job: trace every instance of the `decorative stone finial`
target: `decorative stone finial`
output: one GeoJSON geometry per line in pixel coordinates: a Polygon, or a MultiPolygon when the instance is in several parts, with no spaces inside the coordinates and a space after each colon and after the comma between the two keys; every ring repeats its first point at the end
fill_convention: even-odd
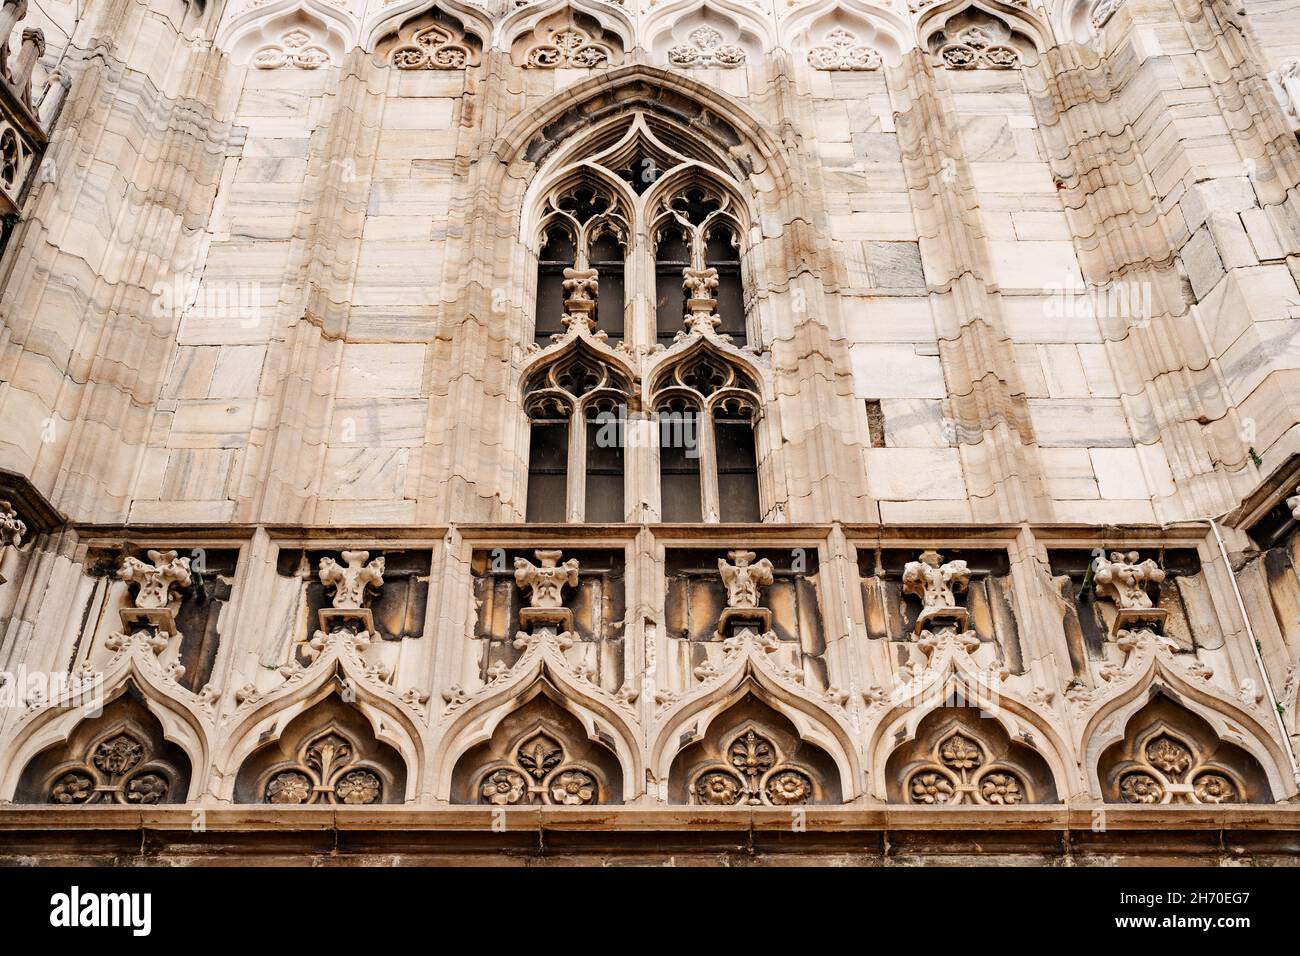
{"type": "Polygon", "coordinates": [[[0,547],[9,546],[20,547],[27,530],[25,523],[19,518],[15,509],[8,500],[0,499],[0,547]]]}
{"type": "Polygon", "coordinates": [[[716,268],[695,269],[687,267],[683,271],[683,290],[686,296],[685,307],[685,320],[690,333],[712,333],[721,323],[720,317],[716,315],[717,300],[716,295],[720,282],[716,268]]]}
{"type": "Polygon", "coordinates": [[[1151,584],[1158,584],[1166,578],[1165,572],[1151,558],[1140,562],[1138,551],[1123,552],[1113,551],[1108,557],[1097,556],[1092,563],[1093,580],[1097,595],[1111,600],[1119,610],[1111,629],[1114,636],[1122,629],[1130,629],[1138,625],[1159,630],[1167,615],[1167,611],[1155,607],[1145,588],[1151,584]]]}
{"type": "Polygon", "coordinates": [[[132,556],[125,557],[116,573],[118,579],[138,586],[133,605],[138,609],[152,610],[168,608],[172,601],[172,588],[190,586],[191,579],[189,558],[180,558],[174,550],[164,552],[149,549],[147,556],[152,563],[152,567],[132,556]]]}
{"type": "Polygon", "coordinates": [[[921,599],[922,609],[916,621],[914,633],[919,635],[923,630],[948,625],[958,630],[964,629],[969,619],[967,610],[957,605],[955,594],[967,591],[971,572],[964,560],[955,560],[944,563],[941,554],[931,549],[921,553],[919,560],[908,562],[905,566],[902,580],[904,593],[913,595],[921,599]]]}
{"type": "Polygon", "coordinates": [[[579,579],[579,562],[573,557],[561,563],[562,550],[538,550],[533,553],[541,565],[536,565],[524,558],[516,557],[514,564],[514,577],[517,585],[529,592],[529,607],[520,610],[520,624],[526,631],[537,625],[553,628],[558,634],[570,631],[573,625],[573,612],[563,606],[563,587],[576,587],[579,579]]]}
{"type": "Polygon", "coordinates": [[[723,638],[732,636],[739,627],[758,625],[758,634],[766,634],[771,628],[772,614],[770,610],[759,606],[760,588],[770,586],[774,579],[772,562],[766,558],[757,560],[754,552],[746,550],[732,550],[727,553],[733,564],[718,558],[718,568],[727,593],[727,607],[720,616],[716,633],[723,638]]]}
{"type": "Polygon", "coordinates": [[[370,560],[370,551],[360,550],[356,551],[346,550],[340,553],[345,565],[340,564],[330,557],[322,557],[318,563],[318,578],[325,587],[333,589],[332,608],[321,608],[318,613],[319,629],[313,640],[318,644],[325,634],[347,622],[356,622],[367,636],[373,632],[373,615],[367,604],[373,591],[383,587],[386,558],[380,556],[370,560]]]}
{"type": "Polygon", "coordinates": [[[136,632],[159,655],[166,649],[169,638],[178,633],[175,616],[181,600],[180,595],[173,595],[173,588],[187,587],[191,584],[190,559],[178,557],[175,550],[164,551],[148,550],[146,554],[152,566],[130,555],[123,558],[115,576],[118,580],[137,585],[132,607],[118,609],[124,632],[111,635],[104,645],[110,650],[122,650],[130,644],[131,627],[142,624],[154,629],[154,634],[136,632]]]}
{"type": "Polygon", "coordinates": [[[599,283],[597,270],[593,268],[580,269],[574,268],[564,268],[562,284],[565,296],[564,304],[565,314],[561,321],[566,330],[572,330],[575,323],[592,333],[596,332],[596,314],[599,290],[599,283]]]}

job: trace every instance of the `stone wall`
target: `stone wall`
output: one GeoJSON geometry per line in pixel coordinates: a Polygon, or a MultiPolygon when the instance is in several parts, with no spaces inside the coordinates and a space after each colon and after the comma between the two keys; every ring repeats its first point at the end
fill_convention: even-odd
{"type": "Polygon", "coordinates": [[[202,8],[175,0],[95,0],[48,45],[36,74],[71,80],[0,266],[0,496],[12,505],[0,566],[0,661],[12,692],[0,722],[0,801],[225,804],[242,802],[752,804],[1049,804],[1283,802],[1296,795],[1294,495],[1300,482],[1297,329],[1300,160],[1285,65],[1300,52],[1279,5],[1153,0],[922,0],[913,3],[590,0],[501,4],[292,0],[202,8]],[[744,308],[710,292],[706,253],[686,267],[685,314],[676,338],[663,335],[655,242],[695,188],[735,236],[744,308]],[[544,226],[579,219],[575,183],[608,198],[594,218],[623,252],[623,329],[605,328],[613,273],[566,261],[563,333],[535,341],[544,226]],[[700,522],[672,522],[658,443],[659,415],[677,406],[704,409],[700,522]],[[532,431],[543,407],[569,420],[566,523],[527,521],[532,431]],[[608,405],[620,422],[623,522],[585,522],[582,431],[608,405]],[[727,521],[736,472],[720,458],[722,420],[751,426],[758,521],[727,521]]]}

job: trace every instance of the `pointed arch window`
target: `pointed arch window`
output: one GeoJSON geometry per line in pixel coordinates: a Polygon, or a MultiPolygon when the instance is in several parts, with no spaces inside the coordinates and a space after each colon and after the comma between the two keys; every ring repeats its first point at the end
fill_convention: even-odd
{"type": "Polygon", "coordinates": [[[719,356],[699,352],[669,369],[657,382],[654,407],[658,413],[662,515],[663,521],[756,522],[761,519],[754,429],[759,409],[758,388],[750,376],[719,356]]]}
{"type": "Polygon", "coordinates": [[[533,374],[525,387],[525,405],[530,422],[528,489],[525,519],[531,522],[619,522],[625,520],[624,483],[625,412],[631,387],[627,377],[585,349],[576,349],[533,374]]]}
{"type": "Polygon", "coordinates": [[[624,271],[628,238],[628,219],[615,191],[594,176],[580,176],[577,182],[557,188],[548,196],[538,256],[537,298],[535,316],[535,340],[545,347],[554,335],[563,333],[566,312],[590,314],[610,339],[617,341],[624,337],[624,271]]]}
{"type": "Polygon", "coordinates": [[[656,337],[661,344],[669,345],[693,316],[702,313],[714,316],[716,331],[731,336],[735,345],[746,344],[746,328],[739,241],[740,230],[730,195],[693,175],[685,184],[663,196],[654,220],[656,301],[656,337]]]}

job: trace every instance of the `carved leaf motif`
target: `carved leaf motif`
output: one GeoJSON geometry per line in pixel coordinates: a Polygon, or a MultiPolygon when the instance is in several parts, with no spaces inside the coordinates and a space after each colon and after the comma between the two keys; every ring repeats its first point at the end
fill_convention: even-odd
{"type": "Polygon", "coordinates": [[[594,803],[596,796],[596,783],[589,774],[581,771],[567,771],[559,775],[551,785],[551,796],[554,803],[565,805],[577,805],[594,803]]]}
{"type": "Polygon", "coordinates": [[[1200,802],[1209,804],[1232,803],[1240,802],[1240,795],[1235,784],[1224,775],[1215,773],[1201,773],[1194,779],[1194,791],[1197,798],[1200,802]]]}
{"type": "Polygon", "coordinates": [[[152,773],[144,773],[130,781],[126,789],[126,798],[129,803],[136,803],[148,805],[159,803],[166,796],[168,789],[168,782],[161,775],[152,773]]]}
{"type": "Polygon", "coordinates": [[[1146,749],[1147,758],[1153,766],[1176,779],[1182,777],[1190,768],[1193,760],[1192,755],[1187,748],[1167,735],[1162,734],[1149,743],[1146,749]]]}
{"type": "Polygon", "coordinates": [[[563,760],[563,750],[557,741],[543,734],[539,734],[520,746],[517,757],[520,765],[537,780],[542,779],[563,760]]]}
{"type": "Polygon", "coordinates": [[[93,781],[83,774],[72,772],[61,776],[52,789],[51,800],[58,803],[69,804],[75,804],[88,802],[93,794],[93,781]]]}
{"type": "Polygon", "coordinates": [[[733,742],[729,750],[729,758],[732,765],[743,774],[750,777],[756,777],[767,771],[773,766],[775,759],[772,744],[764,738],[759,736],[751,729],[742,737],[733,742]]]}
{"type": "Polygon", "coordinates": [[[944,775],[933,772],[917,773],[912,779],[909,789],[909,797],[911,802],[928,804],[944,804],[955,801],[955,791],[951,781],[944,775]]]}
{"type": "Polygon", "coordinates": [[[767,782],[766,793],[769,800],[773,805],[790,805],[807,803],[811,799],[813,791],[810,779],[803,774],[795,771],[787,770],[776,774],[767,782]]]}
{"type": "Polygon", "coordinates": [[[1024,802],[1024,793],[1019,781],[1015,776],[1009,773],[988,773],[980,782],[980,793],[985,803],[997,805],[1014,805],[1024,802]]]}
{"type": "Polygon", "coordinates": [[[365,770],[355,770],[346,774],[335,788],[336,795],[343,803],[351,805],[373,804],[379,801],[382,793],[382,783],[376,774],[365,770]]]}
{"type": "Polygon", "coordinates": [[[946,765],[954,769],[963,770],[972,770],[983,763],[981,748],[973,740],[960,734],[954,734],[943,743],[940,752],[941,758],[946,765]]]}
{"type": "Polygon", "coordinates": [[[524,777],[513,770],[501,769],[490,774],[481,784],[480,795],[484,801],[498,806],[513,805],[521,802],[527,790],[527,783],[524,777]]]}

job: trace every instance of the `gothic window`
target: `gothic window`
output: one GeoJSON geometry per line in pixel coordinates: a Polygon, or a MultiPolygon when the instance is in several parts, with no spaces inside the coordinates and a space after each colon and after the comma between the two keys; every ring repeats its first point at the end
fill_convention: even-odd
{"type": "Polygon", "coordinates": [[[14,801],[21,803],[50,803],[62,805],[103,804],[147,805],[185,802],[190,780],[190,762],[179,747],[165,740],[160,722],[151,714],[134,686],[129,686],[127,692],[105,707],[100,717],[80,723],[65,744],[39,754],[25,769],[14,801]]]}
{"type": "Polygon", "coordinates": [[[916,736],[891,754],[886,768],[889,801],[930,806],[969,804],[997,806],[1058,802],[1051,773],[1042,757],[1026,745],[1011,741],[1005,730],[994,719],[982,718],[976,708],[941,708],[926,716],[918,726],[916,736]]]}
{"type": "Polygon", "coordinates": [[[1099,776],[1105,802],[1139,804],[1216,804],[1267,802],[1271,792],[1261,766],[1248,754],[1236,745],[1220,740],[1208,723],[1160,693],[1129,720],[1125,738],[1107,749],[1099,761],[1099,776]]]}
{"type": "Polygon", "coordinates": [[[754,431],[758,406],[757,386],[749,376],[716,355],[698,351],[662,374],[656,386],[655,403],[659,427],[662,521],[748,522],[761,519],[757,474],[757,461],[754,431]]]}
{"type": "Polygon", "coordinates": [[[538,257],[537,299],[535,317],[535,339],[542,346],[549,344],[552,336],[564,332],[566,314],[576,314],[595,319],[600,330],[615,341],[624,338],[624,265],[628,231],[627,217],[610,186],[593,177],[584,177],[575,185],[559,188],[549,196],[541,233],[542,243],[538,257]]]}
{"type": "Polygon", "coordinates": [[[739,246],[739,224],[734,215],[730,196],[703,183],[691,183],[663,198],[655,216],[656,280],[656,330],[659,341],[667,346],[680,333],[687,318],[700,307],[690,299],[714,300],[705,308],[719,320],[715,323],[717,332],[731,336],[735,345],[743,345],[747,342],[739,246]]]}
{"type": "Polygon", "coordinates": [[[239,770],[234,794],[238,803],[366,805],[404,802],[407,777],[402,759],[392,747],[376,739],[365,716],[334,694],[290,721],[280,738],[255,751],[239,770]]]}
{"type": "Polygon", "coordinates": [[[631,385],[626,378],[585,347],[578,347],[533,373],[524,387],[525,407],[530,419],[529,480],[526,519],[532,522],[624,521],[623,459],[625,410],[631,385]]]}

